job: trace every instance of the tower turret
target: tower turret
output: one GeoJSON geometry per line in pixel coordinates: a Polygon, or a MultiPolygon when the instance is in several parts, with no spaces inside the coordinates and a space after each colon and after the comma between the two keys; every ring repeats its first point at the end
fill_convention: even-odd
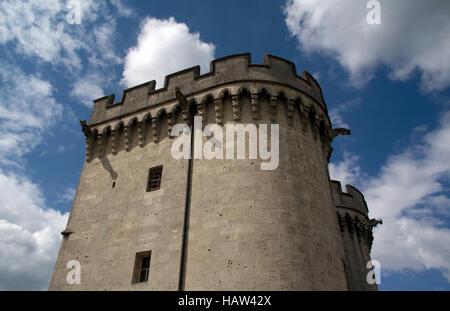
{"type": "Polygon", "coordinates": [[[373,238],[372,228],[383,221],[369,218],[367,204],[361,192],[351,185],[346,185],[346,192],[342,192],[340,181],[331,180],[333,198],[336,206],[338,219],[344,248],[346,273],[350,290],[377,290],[377,284],[367,282],[367,276],[370,271],[367,266],[371,267],[370,251],[372,246],[373,238]]]}

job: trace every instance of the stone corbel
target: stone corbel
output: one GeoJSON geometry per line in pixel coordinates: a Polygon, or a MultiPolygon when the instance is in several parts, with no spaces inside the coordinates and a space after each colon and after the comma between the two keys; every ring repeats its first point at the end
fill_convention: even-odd
{"type": "Polygon", "coordinates": [[[239,121],[240,119],[240,111],[239,96],[237,95],[232,95],[232,106],[233,120],[235,121],[239,121]]]}
{"type": "Polygon", "coordinates": [[[112,154],[115,155],[117,154],[118,150],[118,142],[117,144],[118,139],[118,135],[117,130],[112,130],[111,133],[111,142],[112,154]]]}
{"type": "Polygon", "coordinates": [[[156,118],[152,118],[151,126],[152,128],[153,142],[157,143],[158,141],[158,137],[157,124],[158,119],[156,118]]]}
{"type": "Polygon", "coordinates": [[[259,118],[259,112],[258,97],[259,97],[257,92],[251,94],[251,105],[252,119],[254,120],[258,120],[259,118]]]}
{"type": "Polygon", "coordinates": [[[69,235],[73,233],[74,232],[70,229],[66,228],[65,230],[61,232],[61,234],[64,238],[69,236],[69,235]]]}
{"type": "Polygon", "coordinates": [[[125,126],[124,129],[124,137],[125,149],[126,151],[130,151],[131,147],[131,143],[130,134],[131,129],[130,126],[125,126]]]}
{"type": "Polygon", "coordinates": [[[175,122],[175,113],[173,112],[171,112],[167,114],[167,125],[168,137],[170,138],[174,138],[174,136],[171,136],[171,132],[174,124],[175,122]]]}
{"type": "MultiPolygon", "coordinates": [[[[190,109],[189,104],[186,98],[182,92],[181,92],[180,88],[176,87],[175,90],[175,94],[178,101],[181,104],[182,108],[182,114],[183,122],[186,124],[190,125],[190,109]]],[[[152,130],[153,128],[153,119],[152,121],[152,130]]],[[[152,131],[155,132],[155,130],[152,131]]]]}
{"type": "Polygon", "coordinates": [[[92,155],[93,135],[92,131],[88,125],[87,124],[85,120],[80,120],[80,124],[82,128],[82,130],[85,136],[86,148],[86,160],[89,162],[91,159],[92,155]]]}
{"type": "Polygon", "coordinates": [[[92,132],[90,128],[87,124],[85,120],[80,120],[80,124],[82,128],[83,134],[84,132],[85,137],[90,137],[92,134],[92,132]]]}
{"type": "Polygon", "coordinates": [[[270,114],[271,122],[274,123],[277,121],[277,97],[275,96],[271,96],[270,99],[270,114]]]}
{"type": "Polygon", "coordinates": [[[223,123],[223,107],[222,98],[219,97],[214,99],[215,118],[217,124],[222,125],[223,123]]]}
{"type": "Polygon", "coordinates": [[[86,147],[86,159],[89,163],[91,161],[92,157],[92,141],[93,139],[92,134],[91,136],[85,137],[86,147]]]}
{"type": "Polygon", "coordinates": [[[197,113],[199,117],[202,117],[202,126],[203,128],[206,123],[207,125],[206,114],[206,102],[204,101],[200,102],[202,103],[197,104],[197,113]]]}
{"type": "Polygon", "coordinates": [[[145,138],[145,134],[144,136],[145,130],[144,132],[145,128],[144,122],[146,121],[140,121],[142,122],[138,122],[137,127],[138,140],[138,144],[141,148],[142,147],[144,146],[145,138]]]}
{"type": "Polygon", "coordinates": [[[287,103],[287,110],[286,112],[287,122],[289,126],[292,126],[293,122],[293,118],[294,112],[295,103],[296,101],[292,99],[289,99],[287,103]]]}
{"type": "Polygon", "coordinates": [[[301,101],[299,104],[300,116],[300,120],[302,125],[302,129],[305,133],[307,131],[308,123],[309,122],[307,112],[305,107],[303,103],[301,101]]]}
{"type": "Polygon", "coordinates": [[[319,127],[320,121],[318,117],[314,111],[313,115],[313,119],[309,121],[311,122],[311,128],[314,140],[315,139],[317,139],[319,130],[319,127]]]}
{"type": "Polygon", "coordinates": [[[203,117],[204,117],[204,112],[205,104],[206,103],[202,102],[198,104],[197,105],[197,110],[198,116],[203,117]]]}
{"type": "Polygon", "coordinates": [[[99,157],[102,157],[104,154],[104,146],[105,138],[106,134],[99,133],[97,137],[97,145],[98,149],[99,157]]]}

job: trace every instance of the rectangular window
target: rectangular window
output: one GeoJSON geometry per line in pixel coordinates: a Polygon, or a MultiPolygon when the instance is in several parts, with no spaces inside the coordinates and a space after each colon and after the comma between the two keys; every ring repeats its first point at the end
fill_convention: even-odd
{"type": "Polygon", "coordinates": [[[134,271],[133,274],[133,278],[132,283],[140,283],[147,282],[148,280],[150,268],[151,252],[152,251],[144,251],[146,252],[141,252],[136,254],[134,271]]]}
{"type": "Polygon", "coordinates": [[[147,183],[147,192],[156,190],[160,189],[161,183],[162,172],[163,166],[159,166],[151,168],[150,167],[149,171],[147,183]]]}

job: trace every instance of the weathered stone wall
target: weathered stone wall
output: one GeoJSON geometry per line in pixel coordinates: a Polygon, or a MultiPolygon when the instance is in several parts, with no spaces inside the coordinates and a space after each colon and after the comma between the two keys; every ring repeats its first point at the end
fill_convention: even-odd
{"type": "MultiPolygon", "coordinates": [[[[298,111],[294,114],[292,125],[288,125],[284,105],[278,106],[275,122],[280,125],[280,161],[278,169],[271,171],[260,171],[260,160],[194,160],[192,201],[190,220],[186,283],[186,289],[199,290],[205,289],[226,290],[322,290],[326,289],[345,290],[347,285],[342,263],[344,256],[334,207],[328,185],[327,164],[318,130],[307,118],[302,118],[298,111]]],[[[246,124],[254,122],[250,110],[251,98],[245,97],[240,100],[243,104],[241,123],[246,124]]],[[[271,123],[270,110],[270,100],[260,99],[261,117],[256,123],[271,123]]],[[[229,111],[231,115],[231,103],[227,104],[229,111]]],[[[228,119],[225,123],[233,121],[228,119]]]]}
{"type": "Polygon", "coordinates": [[[323,99],[320,87],[313,77],[307,71],[302,72],[302,77],[298,76],[294,64],[286,60],[270,55],[264,55],[262,64],[252,64],[250,54],[240,54],[229,56],[212,61],[209,74],[200,75],[200,66],[194,67],[168,75],[162,88],[155,90],[155,80],[128,89],[124,91],[120,102],[114,103],[114,94],[100,98],[94,101],[94,106],[89,123],[92,126],[116,118],[123,119],[130,115],[152,108],[162,107],[176,100],[174,91],[177,86],[181,89],[185,95],[190,97],[206,92],[211,88],[224,87],[228,85],[238,85],[239,83],[268,82],[272,85],[283,85],[302,91],[302,96],[309,97],[317,103],[326,112],[326,106],[323,99]]]}
{"type": "Polygon", "coordinates": [[[80,180],[67,227],[74,232],[63,239],[51,284],[49,289],[66,290],[176,290],[178,285],[178,273],[180,258],[183,213],[185,200],[187,160],[174,160],[166,155],[170,154],[171,142],[168,138],[157,144],[147,139],[144,148],[135,147],[126,153],[122,141],[117,155],[110,154],[110,142],[106,148],[106,156],[84,164],[80,180]],[[150,275],[148,283],[131,283],[136,252],[152,250],[150,275]],[[146,192],[148,168],[163,164],[162,186],[160,190],[146,192]],[[66,263],[72,259],[80,260],[81,266],[81,285],[68,285],[66,281],[66,263]],[[111,186],[115,179],[115,188],[111,186]]]}
{"type": "Polygon", "coordinates": [[[203,117],[203,123],[280,124],[280,156],[278,170],[260,171],[260,160],[248,159],[239,160],[195,159],[193,164],[184,289],[189,290],[220,290],[349,289],[344,263],[345,257],[327,168],[333,134],[319,85],[307,72],[297,77],[293,63],[271,56],[265,56],[263,65],[251,64],[249,53],[212,61],[210,73],[200,76],[198,66],[167,76],[163,89],[155,90],[155,83],[151,82],[125,90],[121,102],[114,104],[114,96],[107,96],[95,101],[89,125],[83,125],[86,141],[86,159],[50,286],[52,290],[80,289],[103,290],[178,290],[179,277],[187,187],[188,160],[174,160],[170,151],[173,140],[168,135],[175,124],[190,120],[190,107],[194,107],[195,115],[203,117]],[[131,284],[136,253],[150,250],[152,255],[148,282],[131,284]],[[148,169],[163,164],[162,186],[159,190],[146,192],[148,169]],[[81,262],[81,285],[68,285],[66,262],[75,258],[81,262]],[[174,93],[177,87],[185,94],[188,103],[179,102],[174,93]]]}

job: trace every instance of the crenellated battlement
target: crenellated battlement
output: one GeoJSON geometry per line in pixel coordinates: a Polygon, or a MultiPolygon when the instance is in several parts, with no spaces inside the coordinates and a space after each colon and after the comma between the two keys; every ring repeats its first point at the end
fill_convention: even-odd
{"type": "Polygon", "coordinates": [[[338,207],[342,207],[353,210],[360,213],[366,217],[368,217],[368,211],[367,204],[363,195],[359,190],[352,186],[347,184],[345,187],[347,192],[343,192],[342,190],[340,181],[331,180],[331,186],[333,198],[336,206],[338,207]]]}
{"type": "MultiPolygon", "coordinates": [[[[331,129],[331,125],[328,115],[322,113],[315,102],[302,97],[300,92],[292,93],[286,86],[277,88],[263,83],[242,84],[238,83],[224,88],[216,88],[189,98],[186,102],[174,101],[158,107],[152,107],[98,124],[89,126],[85,121],[81,121],[82,129],[86,139],[86,158],[87,162],[96,157],[101,157],[110,153],[116,155],[120,150],[130,151],[137,147],[143,148],[149,144],[157,144],[165,139],[169,138],[174,125],[180,123],[187,123],[191,116],[201,116],[204,124],[213,123],[224,125],[229,122],[236,123],[274,123],[281,124],[292,133],[299,130],[314,141],[320,141],[324,154],[325,159],[329,160],[332,151],[331,142],[336,135],[335,129],[331,129]]],[[[102,98],[102,100],[112,101],[112,96],[102,98]]]]}
{"type": "MultiPolygon", "coordinates": [[[[350,185],[346,185],[346,192],[342,192],[341,183],[335,180],[331,180],[331,187],[333,199],[337,210],[337,215],[340,229],[343,239],[349,241],[356,240],[364,242],[370,252],[372,246],[373,238],[372,228],[381,223],[381,220],[369,219],[367,204],[363,195],[358,189],[350,185]]],[[[350,251],[347,248],[346,251],[350,251]]]]}
{"type": "Polygon", "coordinates": [[[190,97],[213,88],[222,87],[233,84],[240,83],[261,82],[283,87],[298,91],[316,103],[326,115],[327,110],[319,84],[308,72],[303,71],[301,77],[297,74],[295,64],[279,57],[268,55],[263,55],[263,64],[252,64],[250,53],[232,55],[214,60],[210,63],[210,72],[201,75],[199,66],[192,67],[166,76],[163,88],[155,89],[157,83],[153,80],[124,90],[120,101],[115,103],[115,95],[113,94],[94,100],[94,107],[89,122],[89,126],[95,125],[141,111],[150,107],[157,107],[175,101],[175,89],[180,88],[186,96],[190,97]]]}
{"type": "Polygon", "coordinates": [[[269,55],[264,55],[263,64],[252,64],[250,54],[238,54],[211,61],[211,71],[201,76],[199,66],[186,69],[166,76],[163,89],[155,89],[156,82],[152,81],[124,90],[121,101],[114,104],[115,97],[113,94],[94,100],[94,106],[89,124],[82,124],[86,140],[86,161],[111,153],[115,155],[121,150],[129,151],[138,146],[143,147],[150,143],[157,143],[169,137],[173,124],[186,123],[192,113],[203,118],[204,124],[214,123],[223,125],[228,122],[282,123],[294,132],[298,127],[311,135],[314,140],[320,139],[325,157],[328,161],[332,151],[331,142],[338,134],[348,134],[345,129],[331,129],[331,124],[322,95],[320,87],[311,75],[304,71],[301,77],[297,75],[294,64],[284,59],[269,55]],[[181,101],[176,97],[177,90],[181,91],[185,100],[181,101]]]}

